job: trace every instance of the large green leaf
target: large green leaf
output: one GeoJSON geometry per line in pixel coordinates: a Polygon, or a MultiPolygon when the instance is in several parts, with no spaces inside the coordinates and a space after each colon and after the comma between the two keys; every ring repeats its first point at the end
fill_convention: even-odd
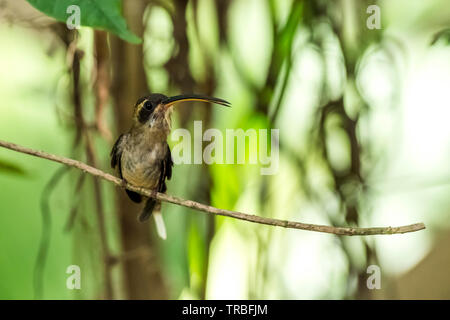
{"type": "Polygon", "coordinates": [[[122,14],[121,0],[26,0],[34,7],[47,15],[52,17],[61,22],[66,22],[71,15],[71,13],[67,13],[67,8],[70,6],[75,5],[80,8],[80,25],[91,27],[98,29],[103,29],[111,32],[117,35],[124,40],[136,44],[141,43],[141,39],[129,30],[122,14]]]}

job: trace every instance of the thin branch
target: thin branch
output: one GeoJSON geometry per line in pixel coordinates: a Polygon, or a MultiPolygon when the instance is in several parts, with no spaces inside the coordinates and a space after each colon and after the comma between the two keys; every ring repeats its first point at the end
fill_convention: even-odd
{"type": "Polygon", "coordinates": [[[41,151],[31,149],[12,143],[0,140],[0,146],[9,149],[77,168],[85,172],[113,183],[120,187],[133,191],[145,196],[154,198],[158,200],[175,204],[211,214],[225,216],[256,223],[287,228],[297,229],[341,235],[346,235],[350,236],[357,235],[361,236],[372,235],[401,234],[425,229],[425,224],[419,223],[397,227],[378,227],[370,228],[348,227],[335,227],[323,225],[310,224],[269,218],[252,215],[234,211],[221,209],[203,204],[190,200],[186,200],[154,191],[134,186],[125,182],[125,181],[79,161],[51,154],[41,151]]]}
{"type": "Polygon", "coordinates": [[[50,197],[63,176],[69,171],[70,167],[60,167],[52,176],[48,183],[46,184],[42,193],[40,202],[42,218],[42,229],[40,242],[34,270],[34,289],[35,299],[42,299],[44,290],[43,284],[44,270],[48,254],[50,243],[52,224],[50,205],[50,197]]]}
{"type": "Polygon", "coordinates": [[[74,198],[72,199],[72,203],[73,203],[71,208],[70,213],[65,226],[64,229],[65,232],[69,232],[72,230],[78,211],[80,202],[81,194],[81,190],[84,184],[85,179],[86,175],[83,171],[79,177],[78,177],[74,192],[74,198]]]}

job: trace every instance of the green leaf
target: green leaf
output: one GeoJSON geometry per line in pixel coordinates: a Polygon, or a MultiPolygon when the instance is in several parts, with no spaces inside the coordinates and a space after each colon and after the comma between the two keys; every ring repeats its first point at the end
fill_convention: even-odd
{"type": "Polygon", "coordinates": [[[134,44],[138,44],[143,41],[128,29],[126,22],[121,13],[122,11],[121,0],[36,0],[26,0],[35,8],[49,16],[54,18],[59,21],[63,22],[67,22],[68,18],[72,16],[74,12],[67,13],[68,6],[77,5],[80,9],[80,25],[109,31],[117,35],[122,39],[134,44]]]}

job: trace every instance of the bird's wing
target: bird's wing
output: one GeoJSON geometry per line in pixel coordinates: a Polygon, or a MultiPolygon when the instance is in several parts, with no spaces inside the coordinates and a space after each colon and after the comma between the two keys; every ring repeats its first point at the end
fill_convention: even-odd
{"type": "MultiPolygon", "coordinates": [[[[126,143],[126,139],[127,135],[123,134],[119,136],[112,149],[110,154],[111,158],[111,167],[114,168],[118,165],[119,176],[122,180],[123,178],[122,171],[121,160],[124,144],[126,143]]],[[[139,203],[142,201],[142,196],[139,194],[129,190],[127,189],[125,190],[130,199],[134,202],[139,203]]]]}
{"type": "Polygon", "coordinates": [[[113,146],[113,147],[110,154],[111,160],[111,167],[114,168],[118,165],[119,165],[119,173],[121,178],[122,178],[121,167],[121,155],[122,157],[124,139],[125,135],[121,134],[113,146]]]}
{"type": "Polygon", "coordinates": [[[166,157],[164,161],[165,165],[165,169],[166,173],[165,174],[168,180],[170,180],[172,176],[172,169],[173,163],[171,155],[171,151],[169,146],[167,143],[167,152],[166,157]]]}
{"type": "Polygon", "coordinates": [[[172,169],[173,163],[169,146],[167,145],[167,150],[166,157],[162,160],[161,165],[161,173],[158,186],[158,191],[161,192],[165,192],[166,190],[166,186],[165,182],[166,178],[170,181],[172,174],[172,169]]]}

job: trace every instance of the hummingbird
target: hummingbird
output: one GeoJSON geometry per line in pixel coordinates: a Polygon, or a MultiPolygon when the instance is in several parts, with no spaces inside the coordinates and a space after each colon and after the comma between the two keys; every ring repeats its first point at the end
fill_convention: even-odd
{"type": "MultiPolygon", "coordinates": [[[[182,102],[197,101],[219,104],[230,108],[230,103],[222,99],[194,94],[186,94],[169,97],[159,93],[155,93],[138,99],[134,107],[131,129],[126,133],[120,135],[114,145],[110,154],[112,169],[118,168],[119,177],[132,185],[157,191],[162,193],[166,192],[166,180],[171,180],[173,163],[169,146],[167,140],[171,130],[171,115],[174,105],[182,102]]],[[[161,212],[161,202],[149,197],[145,197],[126,188],[127,195],[133,202],[140,203],[145,199],[145,204],[137,219],[141,222],[145,222],[153,214],[158,235],[166,240],[166,231],[161,212]]]]}

